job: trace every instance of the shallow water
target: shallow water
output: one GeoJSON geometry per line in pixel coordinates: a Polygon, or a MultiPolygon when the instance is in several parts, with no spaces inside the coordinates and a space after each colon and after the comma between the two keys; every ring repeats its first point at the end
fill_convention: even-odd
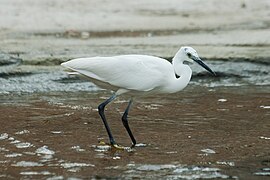
{"type": "MultiPolygon", "coordinates": [[[[152,179],[268,179],[270,171],[270,136],[269,132],[270,126],[270,83],[268,66],[260,64],[248,63],[229,63],[221,62],[208,62],[218,73],[218,77],[211,77],[195,67],[194,76],[191,83],[184,91],[171,95],[156,95],[136,98],[130,113],[130,126],[138,143],[134,149],[116,150],[107,145],[108,138],[97,111],[97,106],[111,95],[109,91],[101,90],[92,84],[74,77],[69,77],[58,67],[26,66],[20,66],[2,71],[0,79],[0,122],[4,125],[0,127],[0,178],[30,179],[96,179],[100,178],[131,179],[135,178],[152,179]],[[239,67],[245,65],[245,69],[240,73],[239,67]]],[[[128,102],[128,98],[124,94],[107,107],[106,114],[117,143],[129,147],[131,142],[121,122],[121,116],[128,102]]]]}
{"type": "MultiPolygon", "coordinates": [[[[19,64],[14,64],[7,66],[0,66],[0,94],[17,93],[50,92],[54,91],[70,92],[85,91],[89,92],[90,91],[95,92],[99,89],[95,85],[90,83],[87,81],[74,76],[68,76],[60,66],[25,66],[27,65],[16,66],[19,64]]],[[[257,63],[245,62],[235,62],[213,61],[209,61],[208,64],[219,76],[214,77],[196,64],[192,64],[193,76],[190,85],[195,85],[209,87],[222,87],[249,86],[253,85],[266,86],[270,85],[269,65],[257,63]]]]}
{"type": "MultiPolygon", "coordinates": [[[[0,129],[0,163],[1,177],[9,178],[60,179],[72,178],[76,179],[93,178],[113,178],[184,179],[261,179],[269,177],[270,160],[269,151],[270,136],[269,131],[270,125],[269,121],[270,113],[269,109],[270,95],[266,91],[267,87],[238,87],[206,88],[192,85],[184,91],[171,96],[167,95],[137,98],[130,112],[130,125],[138,142],[138,146],[130,150],[116,150],[98,142],[108,142],[106,132],[97,112],[97,105],[110,95],[108,91],[86,92],[61,92],[1,95],[0,121],[4,124],[0,129]]],[[[118,143],[130,147],[131,142],[121,123],[120,117],[127,103],[127,97],[123,96],[118,99],[108,107],[106,113],[113,133],[118,143]]]]}

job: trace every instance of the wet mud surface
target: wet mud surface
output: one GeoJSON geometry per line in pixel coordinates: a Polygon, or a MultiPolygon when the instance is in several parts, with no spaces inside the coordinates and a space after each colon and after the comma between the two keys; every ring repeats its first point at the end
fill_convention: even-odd
{"type": "MultiPolygon", "coordinates": [[[[136,99],[130,112],[130,126],[139,145],[131,150],[121,150],[111,149],[107,146],[99,143],[102,141],[108,143],[108,138],[97,111],[97,105],[110,96],[110,92],[100,90],[93,92],[78,92],[14,93],[1,95],[0,115],[0,164],[1,178],[20,179],[63,179],[72,178],[76,179],[99,178],[120,178],[197,179],[201,178],[212,179],[269,179],[270,167],[270,137],[269,130],[270,104],[269,86],[263,86],[221,87],[209,88],[192,85],[183,91],[173,95],[155,95],[148,97],[140,97],[136,99]]],[[[122,96],[107,107],[106,114],[113,133],[117,142],[125,146],[130,146],[131,142],[121,122],[121,116],[127,104],[128,97],[122,96]]]]}

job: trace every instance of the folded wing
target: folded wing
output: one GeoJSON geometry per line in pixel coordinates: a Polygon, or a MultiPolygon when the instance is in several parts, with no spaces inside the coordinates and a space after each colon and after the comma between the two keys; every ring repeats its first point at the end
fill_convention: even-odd
{"type": "Polygon", "coordinates": [[[65,67],[77,72],[81,74],[99,81],[108,83],[114,86],[130,90],[149,91],[158,87],[165,85],[167,77],[170,73],[174,73],[172,66],[169,62],[163,59],[157,57],[141,55],[121,55],[123,56],[106,57],[102,57],[82,58],[74,59],[67,62],[60,64],[65,67]]]}

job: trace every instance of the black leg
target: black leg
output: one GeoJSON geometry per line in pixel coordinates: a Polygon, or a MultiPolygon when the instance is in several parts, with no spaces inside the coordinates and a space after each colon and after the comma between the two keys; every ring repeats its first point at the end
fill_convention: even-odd
{"type": "Polygon", "coordinates": [[[105,106],[115,99],[116,97],[115,93],[113,96],[112,96],[104,102],[99,105],[98,108],[99,114],[104,124],[109,137],[110,142],[112,145],[116,144],[111,132],[111,131],[107,122],[104,112],[105,106]]]}
{"type": "Polygon", "coordinates": [[[128,113],[132,103],[132,100],[130,100],[128,105],[122,117],[122,122],[128,133],[131,139],[133,144],[132,146],[133,148],[136,144],[136,141],[131,131],[128,123],[128,118],[127,120],[128,113]]]}

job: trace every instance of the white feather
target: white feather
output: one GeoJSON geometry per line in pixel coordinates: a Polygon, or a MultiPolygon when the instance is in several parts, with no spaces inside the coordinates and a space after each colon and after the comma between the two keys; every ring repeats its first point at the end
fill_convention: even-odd
{"type": "Polygon", "coordinates": [[[120,56],[108,57],[103,57],[81,58],[71,60],[67,62],[61,64],[61,65],[88,77],[97,80],[108,83],[113,86],[114,86],[129,90],[144,91],[148,91],[152,90],[161,86],[165,86],[167,82],[168,76],[174,76],[174,72],[172,64],[167,61],[167,60],[156,57],[143,55],[124,55],[120,56]]]}

